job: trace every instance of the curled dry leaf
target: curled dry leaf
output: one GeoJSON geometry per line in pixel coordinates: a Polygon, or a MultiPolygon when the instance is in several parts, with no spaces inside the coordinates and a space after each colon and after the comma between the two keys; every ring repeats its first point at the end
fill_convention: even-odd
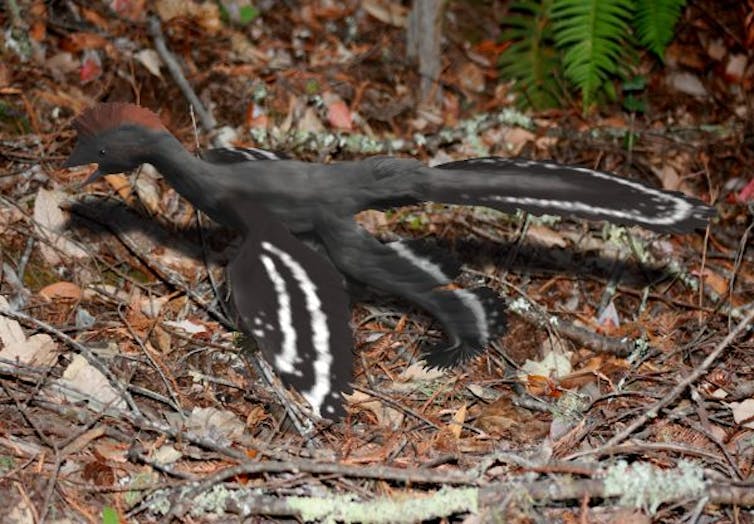
{"type": "Polygon", "coordinates": [[[162,63],[158,54],[154,49],[143,49],[135,54],[135,58],[153,75],[161,79],[162,77],[160,69],[162,63]]]}
{"type": "Polygon", "coordinates": [[[550,351],[539,361],[527,360],[521,368],[523,372],[520,376],[525,379],[530,375],[548,377],[560,377],[568,375],[572,372],[572,368],[569,356],[550,351]]]}
{"type": "Polygon", "coordinates": [[[158,182],[159,174],[155,168],[149,164],[144,164],[134,182],[136,192],[140,200],[152,215],[158,215],[161,210],[160,205],[161,197],[158,182]]]}
{"type": "Polygon", "coordinates": [[[454,414],[452,419],[449,423],[447,427],[450,432],[454,438],[459,439],[463,428],[463,424],[466,422],[467,408],[466,403],[464,403],[454,414]]]}
{"type": "Polygon", "coordinates": [[[90,403],[94,402],[91,408],[99,411],[106,407],[123,409],[127,406],[118,392],[110,384],[107,378],[98,370],[89,364],[87,360],[81,355],[74,355],[73,360],[64,372],[62,378],[55,381],[67,387],[61,390],[63,398],[69,402],[79,402],[83,400],[90,403]]]}
{"type": "Polygon", "coordinates": [[[408,9],[399,2],[394,0],[363,0],[361,6],[367,13],[381,22],[401,28],[406,27],[408,14],[408,9]]]}
{"type": "Polygon", "coordinates": [[[163,322],[164,325],[175,329],[180,330],[191,336],[197,334],[207,332],[207,330],[205,326],[201,324],[198,324],[187,319],[177,321],[172,321],[168,320],[163,322]]]}
{"type": "Polygon", "coordinates": [[[370,412],[375,416],[377,425],[394,429],[399,428],[404,420],[404,413],[396,409],[389,406],[379,399],[370,396],[360,391],[355,391],[350,395],[344,395],[351,406],[357,409],[362,409],[370,412]]]}
{"type": "Polygon", "coordinates": [[[37,233],[48,242],[39,243],[42,256],[52,266],[60,265],[62,261],[58,253],[59,251],[76,259],[88,258],[87,252],[72,241],[64,237],[68,221],[64,212],[60,209],[59,205],[67,196],[61,192],[40,188],[36,196],[33,215],[37,233]]]}

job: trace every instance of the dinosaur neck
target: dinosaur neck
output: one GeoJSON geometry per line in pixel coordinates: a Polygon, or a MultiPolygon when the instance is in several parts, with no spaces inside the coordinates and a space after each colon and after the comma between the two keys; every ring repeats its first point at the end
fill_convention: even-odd
{"type": "Polygon", "coordinates": [[[169,134],[161,134],[158,142],[152,150],[156,151],[145,160],[155,166],[173,188],[194,206],[219,222],[225,223],[219,201],[222,178],[214,171],[215,167],[189,153],[175,137],[169,134]]]}

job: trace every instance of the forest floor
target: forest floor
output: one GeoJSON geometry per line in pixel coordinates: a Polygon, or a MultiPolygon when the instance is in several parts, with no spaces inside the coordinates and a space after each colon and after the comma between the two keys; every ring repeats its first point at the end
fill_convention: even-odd
{"type": "Polygon", "coordinates": [[[752,59],[743,21],[752,13],[743,2],[693,2],[682,19],[664,65],[645,57],[644,113],[626,113],[616,102],[584,115],[576,101],[567,109],[521,114],[496,66],[505,2],[451,2],[446,13],[439,104],[419,103],[417,68],[405,59],[405,11],[400,2],[257,2],[253,21],[232,23],[222,18],[215,4],[180,0],[18,2],[19,12],[0,12],[4,32],[0,72],[0,433],[0,522],[228,521],[277,519],[406,522],[426,520],[545,522],[751,522],[754,502],[754,342],[750,328],[754,301],[752,59]],[[233,235],[200,218],[154,171],[112,176],[81,188],[91,168],[62,169],[75,137],[70,122],[82,109],[98,101],[131,101],[150,107],[190,149],[208,147],[218,136],[205,132],[154,46],[145,4],[157,14],[167,46],[200,99],[234,144],[279,150],[307,160],[327,162],[364,157],[374,151],[418,158],[428,163],[488,155],[545,159],[603,169],[695,196],[717,207],[709,229],[685,235],[659,235],[645,230],[431,204],[361,214],[360,223],[381,239],[433,237],[465,263],[459,286],[489,285],[509,302],[509,329],[494,347],[458,370],[426,370],[419,362],[421,346],[441,334],[425,315],[405,303],[378,298],[353,305],[356,360],[348,417],[332,425],[290,419],[278,394],[258,372],[242,338],[228,326],[216,297],[233,235]],[[735,73],[742,59],[749,75],[735,73]]]}

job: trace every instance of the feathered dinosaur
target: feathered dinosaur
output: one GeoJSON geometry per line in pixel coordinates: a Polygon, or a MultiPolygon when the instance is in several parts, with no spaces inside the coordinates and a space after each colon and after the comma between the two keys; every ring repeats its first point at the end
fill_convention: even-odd
{"type": "Polygon", "coordinates": [[[352,371],[352,339],[346,279],[408,299],[434,316],[443,327],[447,341],[425,349],[425,359],[431,366],[450,367],[474,356],[505,331],[504,302],[491,289],[447,289],[459,268],[450,255],[409,240],[382,244],[354,222],[354,214],[366,209],[383,209],[429,201],[452,204],[484,206],[512,213],[519,209],[536,214],[552,214],[641,226],[660,232],[682,233],[705,227],[714,210],[697,199],[601,171],[546,162],[494,157],[468,159],[429,167],[414,159],[382,157],[330,164],[310,163],[287,159],[262,149],[213,149],[199,159],[186,150],[153,112],[130,103],[107,103],[88,108],[73,122],[79,138],[66,166],[99,164],[87,183],[107,174],[130,171],[144,163],[151,163],[185,199],[219,223],[240,233],[244,241],[228,269],[231,291],[242,329],[253,337],[285,383],[298,389],[318,413],[330,418],[344,414],[341,392],[347,390],[352,371]]]}

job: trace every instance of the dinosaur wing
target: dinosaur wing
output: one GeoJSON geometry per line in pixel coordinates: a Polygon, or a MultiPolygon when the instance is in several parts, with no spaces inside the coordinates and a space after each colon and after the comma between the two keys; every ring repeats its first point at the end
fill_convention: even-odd
{"type": "Polygon", "coordinates": [[[266,357],[278,372],[286,385],[295,387],[323,417],[334,418],[345,414],[341,391],[348,391],[352,372],[352,333],[349,325],[350,313],[349,300],[342,277],[328,260],[295,238],[280,221],[265,209],[250,205],[243,219],[248,228],[241,247],[228,269],[232,297],[244,330],[254,337],[266,357]]]}

